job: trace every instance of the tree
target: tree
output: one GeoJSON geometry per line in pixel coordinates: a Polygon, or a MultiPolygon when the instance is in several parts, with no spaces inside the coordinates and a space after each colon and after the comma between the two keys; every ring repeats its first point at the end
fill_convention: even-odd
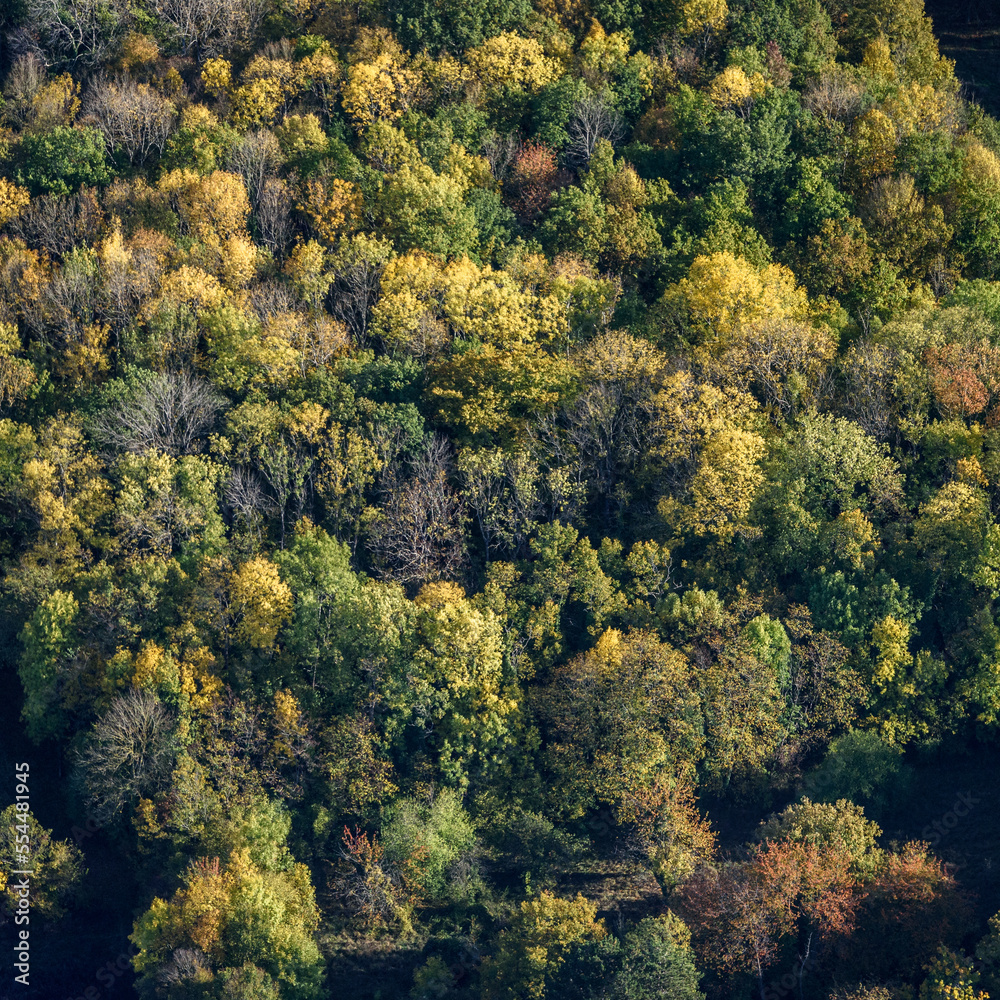
{"type": "Polygon", "coordinates": [[[184,565],[191,566],[198,558],[213,555],[222,549],[224,542],[224,528],[218,507],[219,468],[197,456],[184,456],[176,460],[168,455],[149,450],[138,455],[126,454],[119,459],[117,470],[120,486],[115,506],[114,525],[123,552],[132,557],[153,554],[166,558],[176,554],[184,565]]]}
{"type": "Polygon", "coordinates": [[[172,965],[176,968],[183,949],[194,952],[203,982],[212,980],[216,969],[227,988],[236,979],[250,980],[263,978],[242,970],[255,967],[274,980],[281,1000],[309,1000],[319,996],[323,962],[314,938],[319,916],[307,867],[298,863],[285,871],[266,871],[253,862],[247,849],[240,848],[226,860],[203,858],[190,864],[181,886],[169,902],[156,897],[146,912],[136,920],[131,940],[139,948],[133,964],[142,978],[151,985],[172,965]]]}
{"type": "Polygon", "coordinates": [[[155,9],[169,33],[173,36],[183,55],[192,55],[200,61],[245,45],[253,38],[266,12],[266,5],[259,0],[156,0],[155,9]]]}
{"type": "Polygon", "coordinates": [[[532,222],[544,211],[554,190],[559,186],[561,178],[554,151],[541,143],[527,143],[518,150],[505,181],[506,186],[513,196],[512,206],[518,218],[524,222],[532,222]]]}
{"type": "Polygon", "coordinates": [[[437,793],[429,804],[410,798],[400,799],[386,810],[381,830],[381,842],[387,863],[398,870],[411,866],[410,878],[424,905],[437,906],[450,899],[461,899],[464,888],[462,881],[470,878],[470,857],[477,841],[471,819],[462,806],[459,795],[452,790],[444,789],[437,793]]]}
{"type": "Polygon", "coordinates": [[[857,730],[839,737],[831,743],[825,759],[813,773],[807,776],[804,785],[806,792],[818,802],[838,802],[842,799],[862,805],[869,814],[878,819],[887,808],[906,794],[910,776],[902,760],[902,750],[884,743],[874,732],[857,730]]]}
{"type": "Polygon", "coordinates": [[[756,849],[745,863],[732,862],[718,869],[705,868],[696,873],[682,888],[682,904],[696,937],[710,962],[722,970],[752,972],[758,979],[761,998],[765,1000],[765,972],[778,953],[783,939],[797,932],[800,940],[800,985],[815,937],[844,935],[851,930],[857,903],[848,857],[836,848],[815,846],[801,842],[781,841],[756,849]]]}
{"type": "Polygon", "coordinates": [[[621,116],[610,100],[609,95],[605,92],[597,94],[588,94],[575,103],[566,128],[566,133],[569,139],[566,150],[566,158],[582,166],[588,164],[599,142],[604,141],[613,145],[621,138],[622,124],[621,116]]]}
{"type": "Polygon", "coordinates": [[[273,648],[279,632],[291,617],[293,603],[291,590],[281,577],[277,566],[265,557],[255,557],[243,563],[230,577],[229,596],[233,625],[233,635],[237,642],[256,649],[268,650],[273,648]]]}
{"type": "Polygon", "coordinates": [[[472,780],[486,781],[500,766],[514,739],[518,702],[505,674],[500,621],[492,610],[475,608],[455,587],[429,584],[418,593],[410,622],[409,653],[401,662],[397,656],[382,685],[381,695],[387,713],[386,730],[398,752],[417,738],[434,757],[441,779],[450,786],[466,789],[472,780]]]}
{"type": "Polygon", "coordinates": [[[808,316],[808,302],[802,289],[797,287],[793,274],[781,265],[770,264],[760,270],[727,252],[719,252],[706,257],[695,258],[686,277],[667,293],[669,298],[678,300],[689,311],[694,328],[704,339],[726,345],[743,324],[769,320],[805,320],[808,316]]]}
{"type": "Polygon", "coordinates": [[[44,60],[47,65],[90,66],[101,64],[119,40],[125,23],[125,9],[114,0],[72,0],[68,3],[57,3],[52,0],[29,0],[25,5],[25,23],[33,37],[33,48],[44,60]]]}
{"type": "Polygon", "coordinates": [[[20,147],[25,165],[18,172],[18,180],[35,194],[46,193],[65,195],[75,191],[82,184],[93,186],[102,185],[110,181],[112,175],[106,164],[104,136],[99,129],[91,127],[78,128],[65,126],[57,126],[42,134],[25,136],[20,147]]]}
{"type": "Polygon", "coordinates": [[[465,558],[460,499],[448,482],[448,458],[444,441],[436,438],[416,464],[413,477],[407,481],[390,481],[387,488],[388,496],[380,519],[371,528],[370,545],[381,574],[407,584],[457,577],[465,558]]]}
{"type": "Polygon", "coordinates": [[[198,450],[201,443],[212,428],[225,402],[210,385],[186,372],[182,373],[157,375],[136,389],[134,393],[108,407],[95,422],[96,437],[105,444],[136,453],[154,449],[173,456],[188,454],[198,450]]]}
{"type": "Polygon", "coordinates": [[[612,995],[617,1000],[655,1000],[669,996],[675,1000],[700,1000],[704,996],[698,988],[701,975],[696,967],[691,942],[691,933],[681,919],[669,910],[661,916],[645,918],[625,934],[623,945],[623,966],[615,980],[612,995]]]}
{"type": "Polygon", "coordinates": [[[701,716],[684,657],[648,633],[636,632],[624,636],[613,628],[602,635],[593,649],[554,671],[551,681],[540,694],[539,707],[549,729],[548,764],[557,780],[552,791],[553,806],[569,817],[578,816],[599,803],[612,806],[622,813],[628,811],[631,800],[641,795],[659,776],[689,775],[701,754],[701,716]]]}
{"type": "Polygon", "coordinates": [[[565,967],[572,967],[586,947],[604,940],[606,933],[603,922],[595,920],[596,906],[579,894],[574,900],[561,899],[544,890],[535,898],[523,901],[510,927],[501,932],[495,953],[486,960],[483,969],[483,996],[489,1000],[513,1000],[524,997],[538,998],[547,997],[549,985],[565,967]]]}
{"type": "Polygon", "coordinates": [[[845,852],[850,860],[852,872],[863,881],[871,881],[883,862],[883,851],[876,845],[882,831],[876,823],[865,818],[864,809],[843,797],[835,802],[811,802],[806,796],[780,813],[774,814],[758,828],[758,839],[768,841],[784,840],[845,852]]]}
{"type": "Polygon", "coordinates": [[[131,77],[126,76],[111,80],[101,76],[90,85],[83,106],[84,113],[94,117],[105,138],[109,152],[113,155],[120,150],[127,156],[130,164],[143,164],[152,154],[161,155],[172,127],[176,112],[173,102],[159,94],[147,84],[136,83],[131,77]]]}
{"type": "Polygon", "coordinates": [[[394,20],[405,44],[415,51],[425,47],[436,55],[442,52],[459,53],[481,44],[483,40],[523,24],[529,13],[528,5],[519,0],[512,4],[489,0],[474,0],[470,3],[458,3],[453,0],[407,0],[400,8],[394,10],[394,20]]]}
{"type": "Polygon", "coordinates": [[[0,841],[4,845],[0,864],[0,891],[4,892],[3,901],[9,917],[15,914],[20,896],[18,887],[21,877],[13,874],[16,870],[30,868],[31,913],[47,921],[57,921],[64,917],[79,894],[80,884],[87,872],[83,864],[83,854],[78,846],[66,840],[55,840],[51,830],[46,830],[29,810],[19,809],[16,803],[0,812],[0,841]]]}
{"type": "Polygon", "coordinates": [[[36,742],[63,734],[68,721],[66,709],[62,702],[64,691],[71,672],[78,642],[75,627],[79,606],[71,594],[56,589],[41,603],[22,630],[21,639],[24,647],[18,671],[25,694],[22,714],[29,736],[36,742]]]}
{"type": "Polygon", "coordinates": [[[173,720],[153,693],[133,689],[114,698],[105,714],[95,723],[77,758],[77,773],[82,795],[89,814],[99,823],[115,822],[126,810],[137,806],[140,798],[149,797],[165,786],[172,770],[176,753],[173,720]]]}

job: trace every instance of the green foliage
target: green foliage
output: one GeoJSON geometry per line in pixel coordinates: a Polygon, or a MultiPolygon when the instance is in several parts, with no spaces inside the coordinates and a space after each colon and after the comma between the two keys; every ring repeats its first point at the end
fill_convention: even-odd
{"type": "Polygon", "coordinates": [[[60,125],[45,133],[25,136],[20,153],[24,164],[18,171],[18,180],[36,194],[48,194],[65,195],[76,191],[80,185],[96,186],[108,183],[113,176],[106,162],[105,141],[100,129],[89,127],[69,127],[60,125]]]}
{"type": "Polygon", "coordinates": [[[893,804],[899,801],[907,794],[910,777],[909,769],[902,759],[902,751],[885,743],[875,734],[868,731],[858,730],[839,737],[831,743],[823,762],[804,779],[804,791],[816,803],[837,803],[841,800],[860,805],[876,820],[893,804]]]}
{"type": "Polygon", "coordinates": [[[30,870],[31,916],[36,915],[45,921],[56,921],[64,918],[78,896],[86,871],[82,852],[78,846],[66,840],[58,840],[28,811],[11,804],[0,813],[0,841],[4,850],[0,866],[0,885],[3,891],[3,904],[8,920],[16,919],[23,877],[13,872],[30,870]]]}
{"type": "Polygon", "coordinates": [[[530,6],[522,0],[507,4],[498,0],[475,0],[460,3],[455,0],[406,0],[404,4],[391,6],[389,13],[404,42],[413,52],[427,47],[435,55],[442,51],[457,53],[479,45],[487,39],[523,24],[529,16],[530,6]]]}
{"type": "Polygon", "coordinates": [[[393,804],[385,815],[381,831],[381,839],[386,859],[391,863],[401,867],[409,858],[417,857],[415,882],[422,899],[427,905],[440,905],[447,902],[471,901],[475,891],[476,873],[471,859],[476,840],[473,826],[456,793],[446,788],[435,795],[430,804],[413,799],[402,799],[393,804]]]}
{"type": "MultiPolygon", "coordinates": [[[[844,984],[884,980],[902,996],[970,995],[965,871],[952,876],[924,846],[879,844],[880,828],[905,830],[910,761],[982,759],[1000,723],[1000,125],[968,100],[919,0],[404,0],[400,3],[28,0],[1,14],[9,53],[0,112],[0,574],[0,632],[15,681],[7,722],[45,750],[44,822],[61,832],[68,802],[92,867],[117,888],[83,916],[96,940],[135,915],[137,989],[151,1000],[351,997],[681,998],[719,996],[780,991],[818,997],[844,984]],[[640,920],[651,879],[685,910],[640,920]],[[757,844],[738,844],[794,788],[810,796],[763,820],[757,844]],[[558,896],[584,879],[596,901],[558,896]]],[[[54,920],[80,900],[81,857],[32,819],[38,917],[54,920]]],[[[63,995],[93,972],[57,965],[38,957],[38,995],[63,995]]],[[[996,986],[989,934],[976,971],[996,986]]]]}

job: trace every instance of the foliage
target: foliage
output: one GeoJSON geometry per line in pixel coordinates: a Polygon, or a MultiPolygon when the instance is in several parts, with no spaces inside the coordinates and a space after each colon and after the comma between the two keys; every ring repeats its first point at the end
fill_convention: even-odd
{"type": "Polygon", "coordinates": [[[11,730],[38,748],[35,903],[40,920],[58,921],[66,975],[39,937],[37,995],[63,995],[93,974],[74,957],[133,921],[138,993],[146,998],[358,996],[611,998],[788,996],[995,994],[994,940],[966,905],[973,869],[943,869],[959,841],[898,845],[918,810],[912,782],[989,758],[1000,715],[1000,131],[941,52],[922,0],[357,0],[20,0],[3,6],[0,120],[0,632],[11,730]],[[961,952],[985,932],[975,967],[961,952]]]}

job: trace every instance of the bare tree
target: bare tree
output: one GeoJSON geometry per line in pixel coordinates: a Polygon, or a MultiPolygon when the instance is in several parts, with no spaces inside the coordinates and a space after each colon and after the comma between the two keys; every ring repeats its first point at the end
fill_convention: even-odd
{"type": "Polygon", "coordinates": [[[165,708],[150,691],[132,689],[114,699],[106,713],[94,726],[77,758],[77,779],[89,814],[99,823],[107,823],[116,819],[126,807],[161,790],[169,779],[176,756],[173,721],[165,708]]]}
{"type": "Polygon", "coordinates": [[[176,115],[176,110],[172,102],[159,94],[147,84],[138,83],[129,76],[121,76],[113,80],[103,76],[95,79],[88,89],[83,102],[83,113],[91,116],[104,135],[109,151],[113,153],[119,149],[125,152],[132,164],[143,164],[152,153],[162,154],[176,115]]]}
{"type": "Polygon", "coordinates": [[[293,199],[286,183],[277,177],[268,177],[259,189],[255,204],[254,217],[261,242],[277,256],[283,256],[294,234],[294,224],[292,218],[293,199]]]}
{"type": "Polygon", "coordinates": [[[372,527],[370,547],[380,575],[410,584],[431,580],[452,579],[459,575],[465,558],[461,500],[448,481],[448,442],[439,436],[433,440],[425,452],[414,464],[414,475],[404,482],[393,476],[389,478],[381,519],[372,527]]]}
{"type": "Polygon", "coordinates": [[[367,341],[367,331],[373,308],[379,297],[381,276],[386,264],[393,255],[391,241],[366,236],[362,234],[342,243],[332,261],[335,276],[335,281],[329,293],[330,312],[344,323],[359,346],[364,346],[367,341]]]}
{"type": "Polygon", "coordinates": [[[105,411],[95,423],[93,436],[107,446],[139,453],[154,448],[172,455],[188,454],[213,425],[225,401],[208,383],[185,372],[156,375],[131,399],[123,401],[105,411]]]}
{"type": "Polygon", "coordinates": [[[578,101],[574,109],[567,128],[570,141],[566,150],[566,157],[569,162],[579,165],[585,165],[590,160],[599,141],[603,139],[613,144],[620,139],[622,131],[622,119],[620,114],[611,102],[606,92],[590,94],[578,101]]]}
{"type": "Polygon", "coordinates": [[[865,338],[852,343],[838,368],[845,387],[843,413],[861,426],[864,431],[880,441],[887,440],[893,427],[894,406],[893,389],[898,376],[899,362],[894,349],[865,338]]]}
{"type": "Polygon", "coordinates": [[[123,4],[116,0],[27,0],[23,27],[10,37],[11,47],[15,52],[34,52],[50,67],[82,65],[91,66],[101,63],[118,43],[125,26],[123,4]]]}
{"type": "Polygon", "coordinates": [[[245,45],[252,39],[268,9],[267,0],[155,0],[155,11],[172,31],[184,55],[190,55],[202,60],[245,45]]]}
{"type": "Polygon", "coordinates": [[[283,313],[296,312],[302,309],[301,301],[292,289],[287,284],[274,280],[267,280],[254,285],[249,294],[249,303],[255,314],[261,323],[265,323],[273,317],[283,313]]]}
{"type": "Polygon", "coordinates": [[[211,963],[200,949],[176,948],[170,958],[157,973],[156,982],[166,991],[173,989],[182,989],[187,982],[204,982],[211,977],[211,963]]]}
{"type": "Polygon", "coordinates": [[[26,209],[9,224],[14,234],[23,238],[29,245],[61,256],[83,243],[95,243],[104,222],[104,214],[97,198],[91,190],[83,188],[76,194],[62,197],[54,196],[42,196],[34,198],[26,209]]]}
{"type": "Polygon", "coordinates": [[[234,469],[225,486],[223,494],[224,501],[232,513],[233,519],[244,531],[254,546],[258,546],[263,539],[266,520],[278,514],[277,505],[265,490],[260,478],[253,470],[241,467],[234,469]]]}
{"type": "Polygon", "coordinates": [[[862,105],[862,87],[841,65],[823,73],[807,87],[803,95],[803,105],[812,112],[837,121],[849,121],[857,115],[862,105]]]}
{"type": "Polygon", "coordinates": [[[40,57],[34,51],[24,53],[15,59],[4,83],[3,92],[5,101],[4,116],[11,125],[22,125],[30,117],[32,98],[46,80],[46,68],[40,57]]]}
{"type": "Polygon", "coordinates": [[[521,147],[520,141],[516,133],[500,134],[491,130],[484,138],[482,142],[482,154],[487,161],[496,180],[502,183],[505,181],[521,147]]]}
{"type": "Polygon", "coordinates": [[[276,176],[284,162],[284,157],[276,136],[268,129],[260,129],[247,133],[232,149],[229,156],[229,168],[243,177],[252,205],[257,206],[267,180],[276,176]]]}

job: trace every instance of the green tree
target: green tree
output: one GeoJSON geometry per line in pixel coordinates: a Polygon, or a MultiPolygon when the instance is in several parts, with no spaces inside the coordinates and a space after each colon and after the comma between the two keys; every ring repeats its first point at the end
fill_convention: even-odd
{"type": "Polygon", "coordinates": [[[59,125],[44,133],[23,137],[21,152],[24,163],[18,172],[18,180],[36,194],[68,195],[82,185],[95,186],[107,184],[113,176],[107,165],[104,137],[99,128],[85,127],[79,128],[59,125]]]}
{"type": "Polygon", "coordinates": [[[0,865],[0,886],[3,892],[3,902],[9,918],[14,914],[21,896],[18,884],[23,878],[12,873],[16,870],[30,869],[30,891],[31,913],[47,921],[59,920],[69,911],[79,893],[81,883],[86,873],[81,848],[68,841],[55,839],[51,831],[44,828],[30,811],[12,805],[0,812],[0,842],[4,846],[0,865]]]}

